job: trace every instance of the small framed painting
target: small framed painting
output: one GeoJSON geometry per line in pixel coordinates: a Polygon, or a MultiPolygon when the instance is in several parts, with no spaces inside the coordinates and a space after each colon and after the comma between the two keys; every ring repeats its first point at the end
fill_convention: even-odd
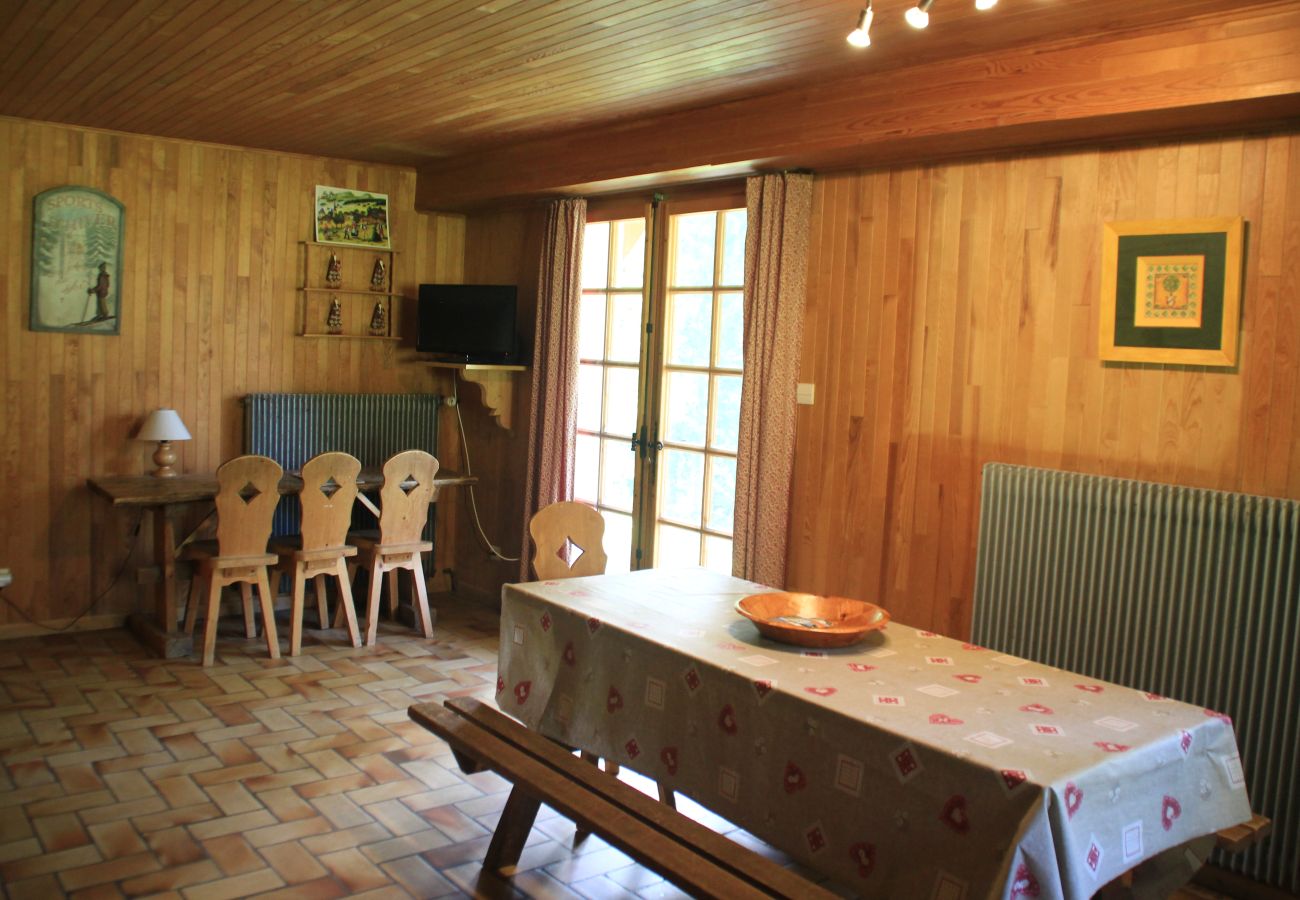
{"type": "Polygon", "coordinates": [[[120,333],[122,256],[124,229],[124,207],[118,200],[95,189],[75,186],[65,186],[44,191],[34,196],[30,314],[29,328],[38,331],[116,335],[120,333]]]}
{"type": "Polygon", "coordinates": [[[362,246],[389,249],[388,195],[357,190],[317,185],[315,196],[315,238],[316,242],[362,246]]]}
{"type": "Polygon", "coordinates": [[[1242,218],[1193,219],[1115,222],[1104,224],[1100,317],[1099,355],[1102,360],[1167,364],[1233,367],[1237,364],[1244,227],[1242,218]]]}

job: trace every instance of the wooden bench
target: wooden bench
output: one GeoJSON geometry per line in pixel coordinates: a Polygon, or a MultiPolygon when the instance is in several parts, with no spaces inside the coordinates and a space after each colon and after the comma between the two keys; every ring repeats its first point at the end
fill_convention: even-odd
{"type": "Polygon", "coordinates": [[[514,784],[484,859],[484,867],[494,872],[517,863],[541,803],[545,803],[697,898],[832,898],[836,895],[700,824],[574,756],[563,748],[477,700],[448,700],[445,708],[430,703],[410,706],[409,717],[448,742],[466,774],[491,769],[514,784]]]}

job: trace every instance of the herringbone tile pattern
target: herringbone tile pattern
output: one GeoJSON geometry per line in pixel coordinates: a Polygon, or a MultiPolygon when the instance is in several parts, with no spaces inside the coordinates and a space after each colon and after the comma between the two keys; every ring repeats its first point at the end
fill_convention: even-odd
{"type": "MultiPolygon", "coordinates": [[[[428,643],[401,626],[384,626],[377,647],[352,649],[337,631],[305,635],[303,655],[271,662],[257,641],[245,641],[232,630],[218,641],[218,665],[206,670],[192,660],[165,661],[152,658],[125,632],[103,632],[8,641],[0,647],[0,885],[10,898],[157,896],[211,900],[258,895],[283,898],[488,896],[493,897],[680,897],[679,891],[594,836],[575,846],[572,823],[544,810],[519,867],[509,880],[481,872],[481,860],[510,786],[492,773],[463,776],[443,743],[407,719],[408,705],[459,696],[493,697],[499,620],[492,612],[441,597],[435,641],[428,643]]],[[[694,815],[725,831],[732,826],[687,803],[694,815]]]]}

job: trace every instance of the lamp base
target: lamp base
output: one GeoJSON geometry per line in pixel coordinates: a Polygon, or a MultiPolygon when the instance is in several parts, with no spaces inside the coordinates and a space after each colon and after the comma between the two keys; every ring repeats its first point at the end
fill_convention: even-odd
{"type": "Polygon", "coordinates": [[[170,477],[175,477],[178,473],[173,467],[178,458],[173,448],[170,441],[160,441],[158,448],[153,455],[153,460],[158,467],[152,474],[155,477],[163,478],[170,477]]]}

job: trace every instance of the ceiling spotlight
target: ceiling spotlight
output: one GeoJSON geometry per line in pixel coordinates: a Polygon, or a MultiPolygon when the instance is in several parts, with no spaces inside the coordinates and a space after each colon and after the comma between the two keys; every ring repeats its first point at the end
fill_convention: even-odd
{"type": "Polygon", "coordinates": [[[975,0],[975,8],[980,11],[983,11],[991,9],[997,4],[998,0],[975,0]]]}
{"type": "Polygon", "coordinates": [[[929,24],[929,16],[928,11],[934,0],[918,0],[917,4],[906,11],[905,18],[908,24],[917,29],[924,29],[929,24]]]}
{"type": "MultiPolygon", "coordinates": [[[[850,44],[856,47],[863,48],[869,46],[871,42],[869,30],[874,15],[871,0],[868,1],[860,14],[856,28],[848,34],[847,39],[850,44]]],[[[981,0],[982,3],[988,0],[981,0]]]]}

